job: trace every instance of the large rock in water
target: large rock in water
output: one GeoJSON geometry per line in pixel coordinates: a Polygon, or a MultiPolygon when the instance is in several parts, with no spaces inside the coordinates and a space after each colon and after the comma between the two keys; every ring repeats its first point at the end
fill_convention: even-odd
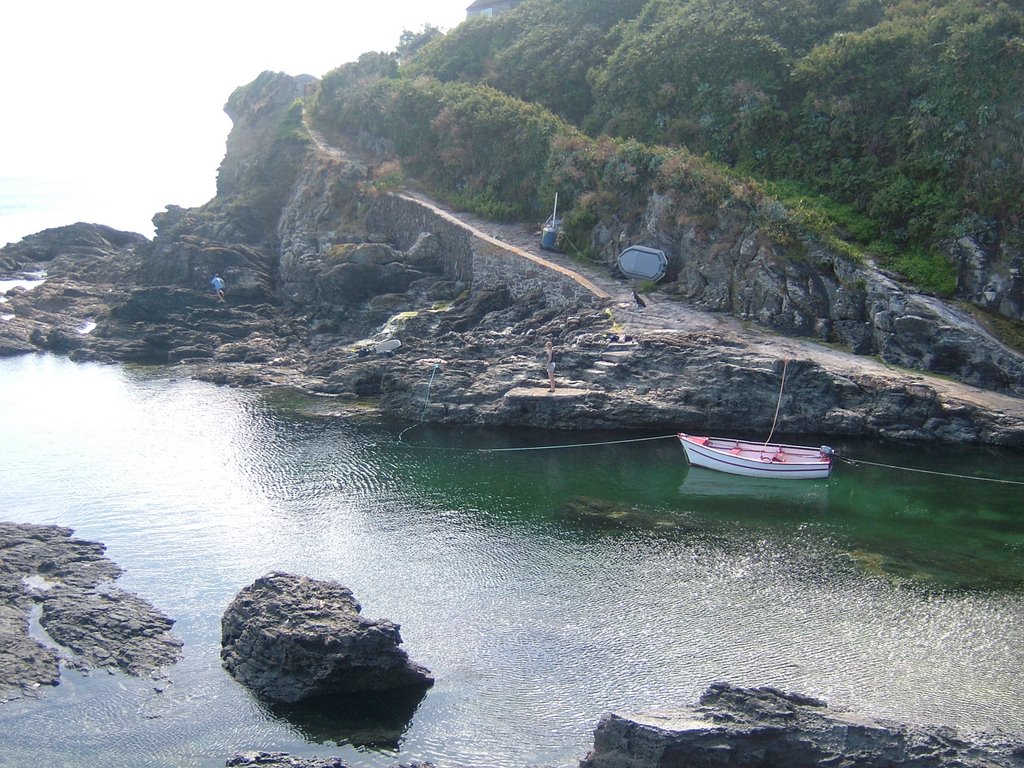
{"type": "Polygon", "coordinates": [[[895,765],[922,768],[1019,768],[1024,765],[1024,744],[966,742],[953,729],[912,726],[829,710],[823,701],[770,688],[743,689],[720,683],[710,686],[695,708],[631,718],[607,713],[596,728],[593,751],[581,762],[581,768],[743,768],[843,766],[847,768],[890,768],[895,765]]]}
{"type": "Polygon", "coordinates": [[[399,626],[387,619],[373,620],[361,617],[361,607],[349,589],[336,582],[316,580],[283,573],[270,573],[239,592],[222,617],[222,661],[227,670],[264,700],[289,704],[317,697],[428,687],[434,683],[430,671],[410,660],[401,645],[399,626]]]}

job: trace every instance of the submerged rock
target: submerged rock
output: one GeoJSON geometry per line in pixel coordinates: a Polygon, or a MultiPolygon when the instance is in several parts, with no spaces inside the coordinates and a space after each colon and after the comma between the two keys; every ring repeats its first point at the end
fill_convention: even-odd
{"type": "Polygon", "coordinates": [[[269,573],[241,591],[226,609],[222,621],[222,660],[227,671],[263,699],[274,702],[293,703],[312,698],[409,688],[426,688],[434,684],[430,671],[410,660],[402,648],[398,625],[386,619],[372,620],[360,616],[361,608],[350,590],[336,582],[316,580],[283,573],[269,573]]]}
{"type": "Polygon", "coordinates": [[[910,725],[831,710],[822,700],[765,687],[746,689],[719,683],[711,685],[694,708],[634,716],[605,714],[596,728],[593,749],[580,764],[581,768],[693,768],[714,766],[812,768],[826,765],[871,768],[912,765],[921,768],[1019,768],[1024,765],[1024,743],[1010,744],[993,739],[990,743],[969,742],[959,737],[954,729],[910,725]]]}
{"type": "Polygon", "coordinates": [[[681,526],[678,520],[669,517],[657,515],[654,511],[595,498],[579,496],[568,499],[560,509],[555,511],[556,516],[573,524],[582,524],[596,528],[635,530],[680,530],[681,526]]]}
{"type": "MultiPolygon", "coordinates": [[[[237,753],[227,760],[225,765],[229,768],[241,766],[257,766],[261,768],[348,768],[348,764],[338,757],[300,757],[281,752],[273,752],[260,751],[254,752],[237,753]]],[[[410,763],[395,764],[392,768],[433,768],[431,763],[414,762],[410,763]]]]}
{"type": "Polygon", "coordinates": [[[256,766],[260,768],[348,768],[348,764],[338,757],[317,758],[313,757],[299,757],[281,752],[269,752],[262,751],[235,754],[225,762],[227,768],[242,766],[256,766]]]}

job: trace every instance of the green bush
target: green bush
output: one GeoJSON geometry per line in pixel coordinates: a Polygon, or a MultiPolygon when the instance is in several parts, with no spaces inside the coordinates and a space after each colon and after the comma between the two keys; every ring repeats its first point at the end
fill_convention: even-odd
{"type": "Polygon", "coordinates": [[[955,292],[957,281],[956,268],[947,256],[936,251],[927,251],[919,249],[910,249],[885,262],[885,266],[899,273],[923,290],[943,296],[951,296],[955,292]]]}
{"type": "Polygon", "coordinates": [[[553,138],[573,129],[539,105],[526,103],[487,86],[440,82],[429,78],[391,77],[377,66],[376,77],[360,78],[340,73],[323,89],[314,113],[316,123],[353,136],[367,135],[384,140],[409,174],[433,187],[439,194],[458,206],[500,219],[539,214],[538,197],[553,138]]]}
{"type": "Polygon", "coordinates": [[[303,102],[297,99],[292,104],[278,128],[274,141],[281,142],[290,142],[306,144],[310,139],[303,121],[303,102]]]}

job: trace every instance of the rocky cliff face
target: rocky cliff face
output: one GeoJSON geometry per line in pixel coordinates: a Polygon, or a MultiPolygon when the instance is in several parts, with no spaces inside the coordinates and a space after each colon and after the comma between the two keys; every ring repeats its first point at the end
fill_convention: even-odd
{"type": "MultiPolygon", "coordinates": [[[[171,208],[155,217],[155,239],[82,224],[39,233],[0,251],[0,270],[9,274],[44,268],[48,279],[37,288],[9,293],[0,322],[0,355],[50,350],[86,360],[180,364],[190,375],[237,385],[283,385],[348,397],[375,397],[381,409],[399,417],[453,423],[484,423],[582,429],[596,426],[768,432],[783,372],[789,373],[776,435],[820,432],[1024,445],[1024,361],[990,337],[942,302],[909,293],[889,278],[810,244],[801,259],[786,258],[739,205],[708,217],[683,215],[662,198],[651,198],[641,222],[596,232],[597,243],[610,255],[628,240],[663,246],[673,254],[674,286],[651,296],[643,316],[613,298],[605,307],[552,301],[548,291],[513,291],[493,280],[475,280],[463,260],[452,270],[442,234],[425,215],[413,231],[383,236],[367,229],[368,211],[379,210],[368,164],[326,144],[302,125],[295,100],[306,84],[287,75],[266,73],[232,95],[228,108],[235,122],[213,201],[198,209],[171,208]],[[559,350],[559,390],[549,397],[542,362],[544,341],[551,339],[559,350]],[[227,281],[227,301],[221,304],[207,286],[216,271],[227,281]],[[389,357],[376,353],[374,343],[388,338],[402,341],[389,357]],[[931,378],[892,365],[944,373],[948,378],[931,378]],[[846,345],[859,355],[820,345],[817,340],[846,345]]],[[[605,276],[609,292],[629,290],[629,284],[605,276]]]]}
{"type": "MultiPolygon", "coordinates": [[[[949,303],[911,290],[870,263],[861,263],[811,239],[784,245],[766,234],[765,221],[772,219],[772,211],[738,198],[711,209],[699,200],[652,194],[642,212],[604,222],[594,230],[594,247],[610,265],[629,244],[641,243],[661,249],[669,256],[669,281],[664,292],[709,311],[727,313],[789,336],[807,337],[839,345],[861,355],[872,355],[894,365],[934,372],[985,388],[1024,394],[1024,357],[989,334],[969,315],[949,303]]],[[[957,246],[960,262],[971,277],[965,283],[974,303],[1020,318],[1020,269],[994,274],[980,251],[965,240],[957,246]]]]}
{"type": "Polygon", "coordinates": [[[958,294],[964,300],[976,305],[1011,318],[1024,319],[1024,248],[1005,242],[999,243],[994,252],[983,247],[973,238],[964,236],[947,245],[947,250],[958,267],[958,294]]]}

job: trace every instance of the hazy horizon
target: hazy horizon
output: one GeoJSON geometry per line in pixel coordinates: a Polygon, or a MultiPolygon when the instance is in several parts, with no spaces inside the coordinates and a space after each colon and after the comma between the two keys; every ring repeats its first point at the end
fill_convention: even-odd
{"type": "Polygon", "coordinates": [[[368,51],[394,51],[404,30],[420,30],[426,23],[447,30],[463,21],[468,0],[381,0],[369,8],[312,0],[298,0],[272,13],[235,0],[206,3],[182,0],[169,11],[124,0],[100,0],[87,4],[60,0],[50,3],[20,4],[8,11],[8,40],[0,50],[0,75],[6,116],[0,140],[0,246],[47,228],[87,221],[152,236],[152,216],[170,204],[193,208],[211,199],[231,122],[222,109],[231,93],[266,70],[320,76],[368,51]]]}

